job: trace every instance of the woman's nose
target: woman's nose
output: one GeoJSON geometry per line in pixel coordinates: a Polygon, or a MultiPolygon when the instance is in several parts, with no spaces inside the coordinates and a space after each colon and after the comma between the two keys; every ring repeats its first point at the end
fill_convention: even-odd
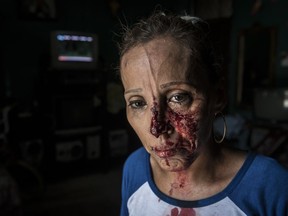
{"type": "Polygon", "coordinates": [[[156,108],[157,107],[153,107],[151,108],[152,116],[150,130],[151,134],[154,135],[157,139],[161,134],[166,133],[168,133],[168,131],[171,131],[172,127],[170,123],[170,122],[165,119],[165,115],[159,112],[156,108]]]}
{"type": "Polygon", "coordinates": [[[150,131],[152,135],[153,135],[157,138],[162,134],[166,132],[166,124],[162,121],[158,121],[152,118],[151,123],[150,131]]]}

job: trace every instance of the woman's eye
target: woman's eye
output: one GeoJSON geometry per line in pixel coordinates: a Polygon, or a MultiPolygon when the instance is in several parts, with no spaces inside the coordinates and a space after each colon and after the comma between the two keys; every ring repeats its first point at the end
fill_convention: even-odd
{"type": "Polygon", "coordinates": [[[134,101],[130,101],[128,105],[130,107],[133,109],[140,109],[146,106],[147,105],[145,101],[141,100],[132,100],[134,101]]]}
{"type": "Polygon", "coordinates": [[[168,102],[170,102],[180,104],[185,104],[191,102],[192,99],[190,95],[186,93],[178,93],[180,94],[175,94],[171,96],[168,100],[168,102]]]}

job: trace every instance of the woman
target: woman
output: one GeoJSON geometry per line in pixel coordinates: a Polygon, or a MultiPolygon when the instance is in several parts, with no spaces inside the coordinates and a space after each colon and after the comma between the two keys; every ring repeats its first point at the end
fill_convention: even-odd
{"type": "Polygon", "coordinates": [[[209,37],[209,25],[197,17],[182,17],[160,13],[155,13],[146,20],[142,20],[126,31],[120,48],[120,72],[125,92],[124,96],[127,103],[127,119],[144,146],[130,155],[124,166],[122,188],[122,204],[121,215],[149,216],[204,215],[288,215],[288,172],[274,161],[263,156],[228,148],[221,143],[224,139],[226,129],[224,117],[221,113],[226,104],[222,78],[216,58],[209,37]],[[217,116],[223,117],[224,129],[223,137],[216,137],[213,133],[213,122],[217,116]]]}

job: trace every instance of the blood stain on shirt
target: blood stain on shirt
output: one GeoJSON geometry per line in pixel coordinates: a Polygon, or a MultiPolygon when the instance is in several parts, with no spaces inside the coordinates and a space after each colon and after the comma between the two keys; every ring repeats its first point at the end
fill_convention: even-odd
{"type": "Polygon", "coordinates": [[[176,207],[172,209],[171,210],[171,215],[169,216],[196,216],[196,213],[194,209],[192,208],[181,208],[179,213],[179,209],[176,207]]]}

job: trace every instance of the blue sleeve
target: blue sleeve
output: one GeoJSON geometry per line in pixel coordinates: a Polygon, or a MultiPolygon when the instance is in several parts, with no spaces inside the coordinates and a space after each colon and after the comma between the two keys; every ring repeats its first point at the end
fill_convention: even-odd
{"type": "Polygon", "coordinates": [[[254,160],[253,164],[247,172],[245,176],[234,192],[230,198],[248,215],[254,215],[277,216],[288,216],[288,171],[285,167],[281,165],[275,160],[264,156],[258,155],[254,160]]]}
{"type": "Polygon", "coordinates": [[[127,179],[128,175],[127,168],[128,170],[127,165],[127,161],[124,165],[124,167],[122,177],[122,186],[121,190],[122,194],[121,211],[121,216],[127,216],[129,215],[127,207],[127,202],[129,198],[127,197],[129,197],[128,188],[128,183],[127,185],[128,180],[127,179]]]}
{"type": "Polygon", "coordinates": [[[141,147],[130,155],[125,162],[123,170],[122,181],[122,191],[121,212],[121,216],[127,216],[129,215],[127,207],[127,202],[130,197],[141,185],[147,181],[147,176],[146,174],[148,170],[147,169],[149,165],[149,158],[148,154],[145,149],[141,147]]]}

